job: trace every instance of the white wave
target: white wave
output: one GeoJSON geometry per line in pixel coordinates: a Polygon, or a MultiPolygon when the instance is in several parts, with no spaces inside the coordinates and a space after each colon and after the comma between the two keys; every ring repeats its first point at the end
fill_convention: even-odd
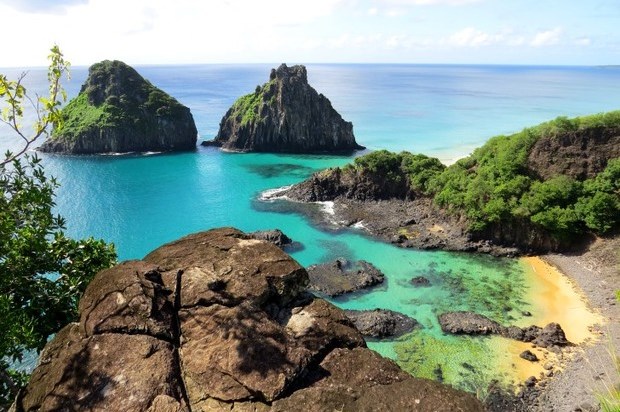
{"type": "Polygon", "coordinates": [[[267,201],[280,199],[284,199],[288,198],[284,195],[281,194],[289,190],[292,186],[293,185],[287,185],[289,186],[285,186],[277,188],[272,189],[268,189],[260,193],[259,198],[259,199],[263,201],[267,201]]]}
{"type": "Polygon", "coordinates": [[[332,201],[322,201],[314,203],[321,205],[322,211],[327,214],[331,216],[335,216],[334,202],[332,201]]]}
{"type": "Polygon", "coordinates": [[[367,226],[364,224],[363,220],[357,222],[350,227],[352,227],[356,229],[364,230],[368,230],[367,226]]]}

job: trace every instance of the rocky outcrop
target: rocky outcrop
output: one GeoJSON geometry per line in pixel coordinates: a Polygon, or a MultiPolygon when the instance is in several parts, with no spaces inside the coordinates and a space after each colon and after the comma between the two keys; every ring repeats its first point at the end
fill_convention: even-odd
{"type": "Polygon", "coordinates": [[[371,287],[379,284],[384,281],[384,274],[372,264],[362,260],[355,262],[351,262],[345,259],[341,258],[332,262],[316,265],[309,266],[307,269],[309,277],[309,282],[308,289],[328,296],[333,297],[371,287]]]}
{"type": "Polygon", "coordinates": [[[79,306],[80,320],[65,327],[48,343],[25,391],[14,406],[15,410],[204,411],[306,411],[310,404],[315,411],[345,410],[480,411],[483,407],[473,396],[428,380],[413,378],[392,362],[367,349],[362,337],[342,311],[329,303],[304,292],[308,279],[306,271],[277,247],[267,242],[257,240],[234,229],[226,228],[191,235],[161,247],[145,257],[143,261],[129,261],[99,273],[87,288],[79,306]]]}
{"type": "Polygon", "coordinates": [[[534,325],[525,328],[521,328],[516,326],[504,326],[495,321],[476,313],[464,311],[446,312],[437,317],[443,332],[453,334],[483,335],[496,334],[508,338],[525,342],[531,342],[536,346],[545,348],[560,347],[566,346],[571,344],[566,338],[565,334],[560,325],[556,323],[551,323],[542,328],[534,325]]]}
{"type": "Polygon", "coordinates": [[[76,98],[72,99],[62,111],[63,123],[53,131],[51,136],[39,149],[40,151],[73,154],[90,154],[119,152],[176,151],[194,150],[196,148],[197,130],[189,109],[170,96],[147,81],[131,67],[122,62],[106,60],[90,66],[89,75],[76,98]]]}
{"type": "Polygon", "coordinates": [[[395,338],[412,331],[418,324],[416,320],[398,312],[384,309],[376,309],[372,310],[345,310],[345,313],[355,326],[364,336],[374,338],[395,338]]]}
{"type": "Polygon", "coordinates": [[[289,245],[293,243],[291,239],[279,229],[275,229],[271,230],[266,230],[253,232],[248,234],[253,238],[260,240],[264,240],[273,244],[281,248],[284,248],[289,245]]]}
{"type": "Polygon", "coordinates": [[[300,65],[289,67],[283,64],[276,69],[272,69],[269,82],[261,86],[257,86],[256,91],[237,100],[221,120],[219,131],[213,142],[207,142],[206,145],[219,145],[226,150],[237,151],[307,153],[336,152],[349,152],[364,148],[356,143],[350,122],[346,122],[333,108],[329,100],[308,84],[306,68],[300,65]]]}
{"type": "Polygon", "coordinates": [[[615,127],[589,127],[556,134],[545,135],[536,141],[529,153],[527,161],[527,166],[534,175],[545,180],[560,175],[566,175],[578,180],[583,180],[594,177],[605,169],[609,160],[620,157],[620,128],[615,127]]]}

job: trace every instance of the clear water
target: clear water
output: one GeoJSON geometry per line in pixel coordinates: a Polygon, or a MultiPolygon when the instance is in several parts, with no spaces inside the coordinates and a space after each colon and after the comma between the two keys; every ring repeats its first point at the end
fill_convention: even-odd
{"type": "MultiPolygon", "coordinates": [[[[474,377],[483,385],[502,371],[494,371],[492,351],[486,340],[442,336],[435,315],[447,310],[466,309],[478,311],[505,323],[518,320],[520,311],[529,307],[524,298],[528,286],[519,261],[453,253],[404,250],[370,239],[360,232],[333,230],[314,224],[311,214],[322,213],[319,206],[298,213],[256,200],[262,191],[298,182],[320,169],[345,164],[351,157],[224,153],[215,149],[198,147],[195,153],[156,155],[99,156],[82,157],[43,155],[46,169],[63,184],[57,194],[57,211],[67,218],[69,234],[77,237],[92,236],[116,243],[120,259],[140,258],[163,243],[193,232],[223,226],[233,226],[246,231],[279,228],[305,247],[292,255],[304,266],[340,257],[369,260],[386,273],[387,283],[371,291],[334,301],[343,308],[380,308],[399,310],[416,318],[424,327],[397,341],[369,342],[370,347],[397,360],[404,368],[419,376],[438,377],[462,387],[474,377]],[[417,275],[427,275],[433,286],[415,289],[408,280],[417,275]]],[[[326,95],[345,119],[353,122],[357,141],[371,149],[407,150],[437,156],[448,164],[465,155],[493,135],[515,131],[561,115],[573,116],[617,109],[620,102],[620,68],[592,67],[460,66],[407,65],[308,65],[309,82],[320,92],[326,95]]],[[[271,65],[146,66],[137,68],[143,76],[191,108],[202,140],[214,137],[221,117],[238,96],[251,92],[267,79],[271,65]]],[[[86,68],[73,68],[72,81],[66,85],[70,96],[75,96],[87,74],[86,68]]],[[[32,68],[27,79],[30,89],[45,92],[44,71],[32,68]]],[[[6,128],[0,128],[0,150],[15,149],[19,143],[6,128]]],[[[1,71],[15,78],[17,70],[1,71]]]]}

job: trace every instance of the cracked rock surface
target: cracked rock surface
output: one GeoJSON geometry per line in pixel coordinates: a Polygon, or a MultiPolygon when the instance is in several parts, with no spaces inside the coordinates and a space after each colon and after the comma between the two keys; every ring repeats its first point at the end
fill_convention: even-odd
{"type": "Polygon", "coordinates": [[[273,244],[255,239],[235,229],[223,228],[191,235],[161,247],[146,256],[143,261],[128,261],[99,273],[88,287],[80,303],[80,322],[67,325],[46,346],[27,388],[12,408],[17,411],[53,410],[122,411],[334,411],[408,410],[421,411],[479,411],[483,407],[473,396],[431,381],[411,377],[392,362],[367,349],[363,339],[342,310],[306,292],[308,275],[300,265],[273,244]]]}

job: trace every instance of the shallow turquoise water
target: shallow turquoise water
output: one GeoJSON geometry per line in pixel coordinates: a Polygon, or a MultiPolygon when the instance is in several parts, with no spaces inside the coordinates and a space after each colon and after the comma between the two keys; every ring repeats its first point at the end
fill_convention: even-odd
{"type": "MultiPolygon", "coordinates": [[[[493,364],[486,341],[442,336],[435,315],[447,310],[470,309],[506,322],[516,319],[520,310],[529,307],[522,299],[527,288],[521,266],[515,261],[452,253],[405,250],[370,239],[361,233],[317,226],[308,214],[322,213],[320,206],[306,208],[298,213],[256,200],[262,191],[299,182],[319,169],[346,164],[352,157],[222,153],[216,149],[199,147],[193,154],[97,156],[78,157],[43,155],[47,173],[56,176],[62,185],[57,194],[57,209],[68,221],[67,233],[75,237],[92,236],[116,243],[120,259],[140,258],[162,244],[192,232],[230,225],[246,231],[279,228],[304,246],[292,256],[305,266],[340,258],[369,260],[387,274],[386,284],[370,291],[333,301],[341,307],[358,309],[383,308],[401,311],[416,318],[424,327],[396,342],[369,342],[370,347],[397,360],[405,368],[422,376],[437,377],[437,364],[444,379],[457,383],[474,374],[484,383],[491,379],[493,364]],[[427,275],[433,286],[417,289],[408,283],[412,276],[427,275]],[[480,364],[474,373],[468,367],[473,363],[480,364]]],[[[617,109],[620,92],[620,68],[575,67],[384,65],[308,65],[309,82],[327,97],[346,120],[352,121],[358,142],[373,149],[407,150],[437,156],[447,163],[465,155],[493,135],[512,132],[561,115],[571,116],[617,109]]],[[[266,81],[271,65],[221,66],[150,66],[137,68],[144,76],[191,108],[202,139],[215,136],[221,117],[237,96],[253,91],[256,84],[266,81]]],[[[85,68],[75,68],[67,90],[74,97],[87,74],[85,68]]],[[[28,79],[33,90],[45,90],[43,71],[32,69],[28,79]]],[[[0,150],[15,148],[18,143],[6,129],[0,128],[0,150]]]]}

